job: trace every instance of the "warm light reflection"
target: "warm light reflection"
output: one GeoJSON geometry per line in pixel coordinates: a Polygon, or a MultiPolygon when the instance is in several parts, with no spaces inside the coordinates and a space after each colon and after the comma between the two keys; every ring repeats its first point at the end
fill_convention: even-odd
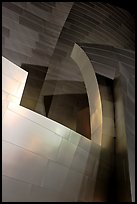
{"type": "Polygon", "coordinates": [[[8,60],[6,58],[2,57],[2,87],[3,91],[4,91],[10,95],[10,97],[9,99],[17,104],[19,104],[22,96],[26,81],[28,73],[19,67],[8,60]]]}
{"type": "Polygon", "coordinates": [[[20,99],[21,101],[21,99],[25,85],[25,83],[21,83],[18,88],[16,92],[17,97],[21,98],[20,99]]]}
{"type": "Polygon", "coordinates": [[[19,107],[18,103],[18,99],[16,103],[15,101],[13,102],[9,102],[8,108],[11,110],[16,111],[17,111],[19,107]]]}
{"type": "Polygon", "coordinates": [[[88,98],[89,100],[90,116],[91,122],[90,120],[91,126],[91,139],[96,143],[99,145],[101,145],[102,135],[102,112],[101,99],[98,84],[95,73],[93,67],[93,66],[90,60],[85,52],[80,46],[75,43],[71,54],[71,58],[75,61],[79,68],[83,77],[87,91],[88,98]],[[97,135],[97,137],[92,137],[92,134],[94,134],[94,132],[99,126],[100,128],[100,134],[97,135]]]}
{"type": "MultiPolygon", "coordinates": [[[[73,143],[78,145],[81,138],[78,135],[77,139],[75,136],[79,133],[71,134],[73,140],[70,136],[70,140],[65,140],[70,134],[70,129],[58,123],[48,119],[34,112],[20,106],[19,104],[24,87],[22,81],[18,83],[18,89],[11,90],[11,89],[6,89],[6,84],[4,84],[3,95],[5,94],[3,102],[7,103],[6,111],[3,118],[3,131],[2,136],[4,141],[5,147],[3,144],[3,175],[9,178],[13,178],[21,181],[26,183],[27,182],[38,186],[45,182],[45,178],[48,178],[54,188],[54,179],[58,189],[58,180],[63,178],[63,183],[69,182],[68,183],[70,186],[70,181],[77,180],[77,174],[80,181],[77,188],[80,189],[81,182],[84,174],[79,173],[78,169],[84,173],[87,166],[87,162],[88,156],[90,151],[85,151],[83,149],[90,150],[90,145],[87,145],[89,142],[84,136],[81,144],[81,148],[78,148],[73,143]],[[72,162],[76,172],[73,170],[70,176],[68,181],[66,172],[70,172],[68,167],[72,162]],[[47,168],[45,168],[45,164],[48,162],[47,168]],[[48,165],[52,162],[53,166],[48,165]],[[52,173],[50,177],[48,172],[52,173]],[[75,151],[78,149],[76,156],[75,151]],[[47,128],[43,126],[46,124],[47,128]],[[50,125],[50,130],[48,129],[50,125]],[[61,177],[58,179],[59,175],[61,177]]],[[[14,186],[10,185],[15,193],[15,195],[17,190],[14,186]]],[[[12,73],[12,66],[9,66],[7,70],[9,69],[12,73]]],[[[26,78],[27,75],[23,75],[22,79],[26,78]]],[[[15,82],[11,75],[12,80],[11,81],[15,82]]],[[[73,184],[71,189],[73,190],[73,184]]],[[[14,66],[14,71],[16,71],[14,66]]],[[[19,68],[20,72],[22,70],[19,68]]],[[[13,83],[12,85],[17,83],[13,83]]]]}

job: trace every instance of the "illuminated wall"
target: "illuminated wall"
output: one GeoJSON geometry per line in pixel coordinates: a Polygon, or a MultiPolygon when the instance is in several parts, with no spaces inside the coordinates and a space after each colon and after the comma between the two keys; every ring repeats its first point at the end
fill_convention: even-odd
{"type": "Polygon", "coordinates": [[[123,99],[124,110],[125,118],[125,124],[127,139],[127,147],[128,155],[129,173],[130,177],[131,191],[132,201],[135,201],[135,64],[134,62],[134,66],[128,66],[127,64],[121,63],[120,65],[121,83],[121,88],[123,99]]]}
{"type": "Polygon", "coordinates": [[[117,187],[113,181],[115,174],[115,159],[114,161],[115,155],[115,148],[114,141],[115,133],[114,112],[113,90],[113,80],[107,78],[100,75],[97,75],[97,79],[99,86],[100,93],[102,106],[102,122],[103,120],[102,127],[102,136],[101,151],[99,165],[97,177],[97,181],[95,189],[95,193],[94,198],[95,196],[95,202],[101,202],[99,201],[107,202],[116,201],[116,194],[115,192],[117,187]]]}
{"type": "MultiPolygon", "coordinates": [[[[6,201],[24,200],[29,201],[41,200],[45,201],[70,201],[92,201],[97,169],[99,173],[97,176],[98,184],[96,188],[98,190],[95,196],[99,201],[105,198],[105,177],[109,172],[109,170],[104,162],[111,158],[112,136],[116,133],[117,149],[119,160],[117,167],[120,176],[129,170],[129,175],[132,201],[135,200],[135,95],[135,66],[134,61],[135,35],[135,25],[134,16],[124,9],[100,2],[27,2],[3,2],[2,7],[2,50],[3,56],[15,63],[15,65],[3,58],[3,89],[2,93],[3,99],[2,109],[3,125],[3,187],[3,200],[6,201]],[[106,101],[102,101],[103,108],[102,112],[103,128],[101,153],[96,154],[100,148],[92,141],[87,140],[80,135],[57,123],[18,105],[21,97],[27,73],[17,67],[24,63],[44,66],[48,66],[48,72],[42,87],[36,107],[35,111],[45,116],[43,97],[48,94],[52,95],[60,91],[60,86],[63,87],[65,81],[78,81],[83,83],[83,79],[79,68],[70,57],[75,41],[86,52],[93,66],[95,72],[99,74],[115,80],[118,73],[120,77],[121,87],[116,85],[115,89],[116,93],[115,104],[116,111],[113,119],[113,114],[111,110],[113,104],[106,101]],[[58,146],[54,146],[49,137],[53,132],[58,146]],[[51,177],[55,178],[55,182],[51,184],[48,178],[50,169],[57,169],[51,172],[51,177]],[[114,118],[116,123],[116,132],[113,132],[113,122],[114,118]],[[119,89],[121,89],[122,96],[117,101],[119,89]],[[63,172],[64,177],[58,176],[59,172],[63,172]],[[127,155],[123,156],[123,149],[127,151],[127,155]],[[61,188],[57,188],[57,182],[61,183],[61,188]],[[72,134],[74,134],[76,139],[72,142],[72,134]],[[41,165],[41,168],[37,169],[37,174],[34,169],[41,165]],[[64,166],[68,168],[65,174],[65,169],[61,170],[64,166]],[[75,195],[72,189],[77,189],[75,195]],[[123,113],[121,113],[121,104],[123,109],[123,113]],[[69,151],[71,154],[64,154],[69,151]],[[99,154],[102,156],[99,161],[99,154]],[[110,115],[107,118],[105,114],[110,115]],[[124,128],[125,132],[121,134],[124,128]],[[98,163],[101,164],[98,169],[98,163]],[[55,174],[59,180],[56,180],[55,174]],[[43,172],[39,169],[43,168],[43,172]],[[74,183],[69,181],[77,181],[74,183]],[[44,161],[45,166],[42,165],[44,161]]],[[[121,177],[119,188],[121,196],[121,200],[125,199],[126,189],[123,188],[125,184],[125,180],[121,177]]],[[[85,93],[86,91],[82,86],[78,89],[76,82],[75,89],[70,88],[70,92],[85,93]]],[[[62,93],[66,92],[66,88],[60,92],[62,93]]]]}
{"type": "MultiPolygon", "coordinates": [[[[102,100],[104,98],[101,98],[102,104],[103,124],[103,130],[106,135],[107,131],[111,137],[104,137],[102,134],[102,138],[106,139],[111,141],[113,134],[114,134],[116,138],[115,140],[116,142],[115,151],[119,153],[116,155],[117,159],[117,171],[120,176],[119,177],[122,183],[117,185],[122,187],[116,189],[119,189],[119,198],[121,201],[126,199],[125,194],[128,195],[131,193],[131,200],[134,201],[135,199],[135,52],[131,50],[120,49],[115,47],[103,45],[85,44],[81,45],[82,49],[86,52],[92,63],[95,69],[94,57],[96,53],[96,63],[98,64],[98,68],[99,74],[107,77],[112,79],[113,83],[113,87],[110,94],[107,97],[106,90],[109,89],[109,84],[107,85],[103,95],[106,96],[107,101],[102,100]],[[113,104],[109,101],[111,101],[109,97],[112,94],[113,100],[113,104]],[[114,106],[114,114],[112,114],[112,106],[114,106]],[[113,132],[113,128],[115,128],[114,133],[113,132]],[[108,125],[110,125],[110,131],[108,125]],[[128,183],[130,179],[130,184],[128,183]],[[105,105],[106,103],[106,109],[105,105]]],[[[111,144],[109,150],[107,154],[111,157],[111,144]]],[[[102,150],[104,146],[102,142],[102,150]]],[[[105,152],[106,158],[107,159],[106,150],[105,152]]],[[[128,200],[130,196],[127,196],[128,200]]],[[[101,90],[102,88],[99,90],[103,93],[101,90]]]]}
{"type": "Polygon", "coordinates": [[[85,84],[87,92],[89,103],[90,115],[91,133],[91,137],[94,142],[100,145],[101,145],[102,139],[102,107],[101,103],[100,94],[99,90],[98,85],[93,67],[88,57],[84,51],[85,50],[81,49],[75,42],[71,55],[71,57],[78,66],[83,77],[85,84]]]}
{"type": "Polygon", "coordinates": [[[119,63],[119,72],[116,74],[118,75],[116,79],[114,84],[115,84],[114,88],[115,92],[115,112],[116,118],[115,116],[116,124],[116,130],[117,138],[116,142],[117,166],[117,174],[118,174],[117,178],[118,180],[119,200],[121,200],[125,199],[125,201],[130,201],[131,196],[132,197],[132,201],[135,201],[135,67],[123,63],[119,63]]]}
{"type": "Polygon", "coordinates": [[[15,104],[19,105],[22,95],[24,87],[26,82],[27,76],[28,73],[25,71],[21,69],[19,69],[19,67],[5,58],[3,56],[2,59],[2,95],[2,114],[4,117],[5,112],[7,109],[10,102],[12,102],[15,104]]]}
{"type": "Polygon", "coordinates": [[[3,91],[3,119],[2,130],[3,128],[2,137],[2,156],[3,154],[2,163],[2,185],[3,202],[42,201],[93,201],[94,189],[100,154],[100,147],[92,141],[59,124],[28,109],[20,106],[19,103],[20,99],[26,79],[27,73],[3,57],[2,63],[3,91]]]}

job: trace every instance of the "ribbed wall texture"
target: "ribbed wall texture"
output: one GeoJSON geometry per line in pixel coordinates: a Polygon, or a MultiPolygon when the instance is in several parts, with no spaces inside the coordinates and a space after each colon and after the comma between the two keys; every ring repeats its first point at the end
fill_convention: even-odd
{"type": "MultiPolygon", "coordinates": [[[[35,110],[39,96],[40,92],[47,70],[47,66],[49,65],[50,59],[53,53],[59,36],[65,21],[67,17],[73,3],[69,2],[65,3],[61,2],[3,2],[2,5],[2,52],[5,57],[13,62],[19,66],[23,64],[28,64],[28,70],[29,74],[27,82],[27,86],[23,95],[23,99],[21,102],[22,105],[31,109],[31,110],[35,110]],[[34,64],[36,66],[30,66],[34,64]],[[37,74],[37,79],[35,78],[37,74]]],[[[22,67],[25,69],[25,66],[22,67]]]]}
{"type": "Polygon", "coordinates": [[[62,79],[68,77],[68,80],[74,78],[81,81],[81,76],[78,75],[78,70],[76,66],[72,62],[69,57],[74,44],[75,43],[92,43],[99,44],[108,45],[124,49],[134,50],[134,19],[132,19],[132,16],[125,11],[121,9],[116,7],[116,8],[108,4],[96,3],[98,2],[91,3],[87,3],[75,2],[72,8],[64,25],[54,52],[50,66],[51,69],[49,71],[51,75],[49,77],[62,79]],[[52,71],[56,69],[56,72],[52,71]]]}
{"type": "MultiPolygon", "coordinates": [[[[112,6],[108,4],[99,3],[95,2],[75,2],[72,7],[72,8],[64,25],[62,31],[60,35],[50,62],[49,67],[46,78],[47,82],[44,83],[41,92],[38,104],[37,103],[36,111],[44,115],[43,102],[43,97],[47,92],[48,80],[58,80],[83,81],[83,78],[78,67],[70,58],[70,54],[72,50],[75,42],[80,45],[83,43],[106,45],[107,50],[111,50],[111,46],[121,49],[126,53],[126,49],[130,50],[134,50],[134,20],[131,15],[126,11],[120,8],[112,6]]],[[[113,56],[112,52],[108,53],[109,58],[107,63],[103,61],[107,61],[107,58],[103,59],[99,56],[99,48],[95,54],[94,52],[92,61],[94,68],[95,72],[102,74],[110,78],[114,78],[114,71],[113,69],[116,65],[115,61],[112,60],[113,56]]],[[[54,94],[58,88],[58,84],[53,84],[51,90],[50,94],[54,94]]],[[[74,85],[73,90],[76,89],[74,85]]]]}
{"type": "Polygon", "coordinates": [[[117,76],[117,73],[119,69],[119,63],[121,63],[125,65],[130,69],[132,74],[134,74],[135,58],[135,52],[131,50],[120,49],[113,46],[106,45],[92,44],[83,44],[85,43],[81,44],[80,45],[87,54],[91,61],[91,62],[93,65],[95,72],[108,78],[113,79],[117,76]]]}
{"type": "Polygon", "coordinates": [[[16,64],[20,66],[22,63],[39,65],[44,66],[48,66],[51,57],[53,53],[59,36],[65,21],[67,17],[73,3],[69,2],[66,3],[62,2],[2,2],[2,27],[3,47],[2,51],[4,56],[16,64]]]}
{"type": "MultiPolygon", "coordinates": [[[[99,74],[107,77],[113,80],[118,77],[120,77],[121,85],[121,90],[124,103],[122,101],[126,130],[125,140],[127,141],[127,155],[128,161],[122,164],[122,154],[120,155],[122,168],[121,175],[124,170],[124,165],[128,162],[130,182],[132,198],[134,202],[135,195],[134,191],[135,187],[134,185],[135,171],[134,172],[135,161],[134,157],[135,149],[134,145],[135,137],[134,117],[135,108],[134,104],[135,100],[134,85],[135,87],[135,67],[134,50],[135,46],[134,35],[134,19],[128,12],[120,8],[98,2],[65,2],[7,2],[3,2],[2,13],[2,52],[5,57],[20,66],[23,63],[39,65],[44,66],[48,66],[48,71],[40,93],[40,97],[36,106],[35,111],[45,116],[45,110],[43,102],[44,95],[51,95],[57,93],[82,93],[86,92],[85,88],[82,84],[84,80],[78,67],[70,57],[71,52],[75,43],[82,47],[91,61],[95,72],[99,74]],[[71,83],[71,81],[79,83],[71,83]],[[60,86],[64,83],[64,87],[60,86]]],[[[82,186],[91,184],[86,176],[82,186]]],[[[88,201],[87,198],[83,197],[77,200],[84,200],[88,201]]],[[[120,147],[123,141],[118,139],[120,147]]],[[[103,112],[103,120],[107,112],[103,112]]],[[[117,116],[115,111],[115,117],[117,121],[117,116]]],[[[101,176],[105,179],[105,174],[101,176]]],[[[109,147],[107,153],[109,155],[109,147]]],[[[101,153],[105,155],[105,151],[101,153]]],[[[114,104],[117,102],[115,99],[114,104]]],[[[121,135],[115,135],[118,137],[121,135]]]]}

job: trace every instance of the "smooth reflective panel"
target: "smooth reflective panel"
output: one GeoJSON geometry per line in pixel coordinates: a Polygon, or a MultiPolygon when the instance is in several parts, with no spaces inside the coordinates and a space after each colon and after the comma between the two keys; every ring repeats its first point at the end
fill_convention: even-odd
{"type": "Polygon", "coordinates": [[[4,139],[8,141],[13,142],[17,145],[18,145],[31,151],[39,154],[43,156],[48,158],[55,159],[57,154],[58,149],[61,142],[61,137],[60,137],[54,133],[27,119],[9,110],[7,110],[3,121],[3,135],[4,139]],[[13,130],[13,127],[17,127],[19,128],[14,128],[13,130]]]}
{"type": "MultiPolygon", "coordinates": [[[[100,126],[102,131],[102,110],[100,94],[98,86],[98,84],[93,67],[88,57],[82,48],[75,43],[73,49],[71,53],[71,57],[77,64],[78,65],[84,80],[87,91],[89,103],[90,115],[91,133],[91,137],[92,139],[92,135],[96,128],[100,126]]],[[[101,145],[102,136],[102,132],[99,132],[101,133],[97,138],[93,138],[93,139],[97,144],[101,145]]]]}
{"type": "Polygon", "coordinates": [[[87,168],[90,169],[88,166],[88,159],[90,151],[90,141],[79,134],[60,124],[23,107],[18,104],[20,98],[18,94],[21,94],[21,90],[23,89],[23,83],[21,82],[14,97],[11,89],[9,93],[3,91],[3,103],[4,112],[2,133],[3,141],[2,149],[3,153],[2,163],[3,173],[3,186],[5,190],[3,192],[3,200],[8,202],[25,201],[31,202],[34,201],[74,201],[78,200],[79,193],[81,185],[82,178],[86,172],[87,168]]]}
{"type": "Polygon", "coordinates": [[[30,152],[16,146],[16,145],[8,143],[3,141],[2,145],[3,149],[3,165],[2,163],[3,171],[3,175],[6,175],[10,177],[31,183],[39,185],[41,185],[41,182],[46,168],[46,164],[47,160],[45,160],[38,156],[30,152]]]}

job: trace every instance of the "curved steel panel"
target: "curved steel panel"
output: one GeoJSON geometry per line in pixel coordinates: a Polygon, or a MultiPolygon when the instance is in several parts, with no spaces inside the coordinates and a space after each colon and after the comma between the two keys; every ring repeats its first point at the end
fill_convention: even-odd
{"type": "Polygon", "coordinates": [[[80,46],[75,43],[71,54],[71,58],[76,62],[80,70],[84,80],[87,91],[89,101],[90,113],[91,132],[91,136],[93,141],[100,145],[101,145],[102,133],[102,111],[100,94],[99,90],[98,85],[93,67],[87,55],[86,54],[80,46]]]}

